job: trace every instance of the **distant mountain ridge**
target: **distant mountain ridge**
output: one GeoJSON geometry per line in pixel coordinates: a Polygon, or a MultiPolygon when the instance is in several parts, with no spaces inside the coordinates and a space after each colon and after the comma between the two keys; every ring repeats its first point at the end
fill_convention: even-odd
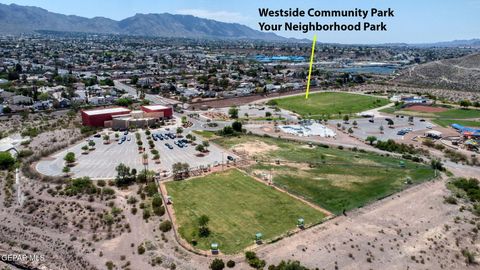
{"type": "Polygon", "coordinates": [[[0,34],[11,34],[32,33],[38,30],[42,30],[107,34],[117,34],[162,37],[203,38],[234,39],[254,39],[276,41],[287,41],[288,39],[272,33],[266,33],[255,30],[243,25],[235,23],[228,23],[207,19],[200,18],[190,15],[176,15],[167,13],[157,14],[137,14],[131,17],[118,21],[102,17],[87,18],[73,15],[66,15],[50,12],[44,9],[38,7],[24,6],[13,4],[8,5],[0,4],[0,34]]]}

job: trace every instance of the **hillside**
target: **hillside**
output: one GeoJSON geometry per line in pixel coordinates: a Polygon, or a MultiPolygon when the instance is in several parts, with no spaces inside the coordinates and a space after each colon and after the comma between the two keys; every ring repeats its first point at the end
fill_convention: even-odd
{"type": "Polygon", "coordinates": [[[271,33],[265,33],[254,30],[244,25],[233,23],[226,23],[213,20],[199,18],[189,15],[175,15],[166,13],[158,14],[138,14],[120,21],[117,21],[102,17],[88,18],[71,15],[66,15],[50,12],[42,8],[26,6],[21,6],[13,4],[8,5],[0,4],[0,34],[11,34],[32,33],[38,30],[45,30],[71,32],[136,35],[141,36],[170,37],[205,38],[234,39],[258,39],[274,41],[289,40],[271,33]]]}
{"type": "Polygon", "coordinates": [[[420,86],[469,91],[480,91],[480,54],[471,54],[463,57],[436,61],[412,67],[409,69],[404,71],[400,76],[395,79],[396,82],[420,86]]]}

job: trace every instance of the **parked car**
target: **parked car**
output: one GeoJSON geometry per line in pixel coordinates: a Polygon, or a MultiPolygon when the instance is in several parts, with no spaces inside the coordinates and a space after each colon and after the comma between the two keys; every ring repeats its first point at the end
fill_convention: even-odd
{"type": "Polygon", "coordinates": [[[227,156],[227,160],[232,161],[236,160],[231,156],[227,156]]]}
{"type": "Polygon", "coordinates": [[[96,134],[92,137],[99,138],[102,136],[98,133],[96,134]]]}

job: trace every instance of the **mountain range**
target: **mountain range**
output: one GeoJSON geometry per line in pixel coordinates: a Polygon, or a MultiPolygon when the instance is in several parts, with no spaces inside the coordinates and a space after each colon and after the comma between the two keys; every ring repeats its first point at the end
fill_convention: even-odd
{"type": "Polygon", "coordinates": [[[167,13],[157,14],[137,14],[131,17],[118,21],[102,17],[87,18],[73,15],[66,15],[50,12],[44,9],[38,7],[24,6],[13,4],[8,5],[0,4],[0,34],[10,34],[33,33],[40,30],[93,33],[164,37],[193,38],[249,39],[253,39],[273,41],[287,41],[288,39],[272,33],[266,33],[258,31],[237,23],[228,23],[207,19],[200,18],[189,15],[176,15],[167,13]]]}
{"type": "MultiPolygon", "coordinates": [[[[187,38],[237,39],[249,39],[254,40],[277,41],[311,42],[305,39],[286,38],[272,33],[261,32],[237,23],[228,23],[207,19],[200,18],[190,15],[179,15],[166,13],[158,14],[137,14],[131,17],[118,21],[103,17],[88,18],[74,15],[65,15],[51,12],[42,8],[30,6],[24,6],[13,4],[8,5],[0,4],[0,34],[14,34],[33,33],[40,30],[49,31],[126,35],[158,37],[187,38]]],[[[480,47],[480,39],[473,39],[469,40],[460,40],[432,43],[416,44],[396,43],[376,44],[384,46],[439,47],[480,47]]],[[[323,43],[327,45],[336,43],[323,43]]]]}

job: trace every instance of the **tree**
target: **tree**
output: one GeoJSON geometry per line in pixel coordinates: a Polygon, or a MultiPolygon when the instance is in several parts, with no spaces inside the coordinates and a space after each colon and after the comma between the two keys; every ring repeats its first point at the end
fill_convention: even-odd
{"type": "Polygon", "coordinates": [[[394,125],[394,121],[391,119],[387,119],[387,122],[388,126],[393,126],[394,125]]]}
{"type": "Polygon", "coordinates": [[[115,179],[116,185],[119,186],[129,185],[132,181],[133,183],[134,177],[133,178],[129,167],[122,163],[121,163],[114,169],[117,171],[117,175],[115,179]]]}
{"type": "Polygon", "coordinates": [[[90,140],[88,144],[92,150],[95,146],[95,142],[91,140],[90,140]]]}
{"type": "Polygon", "coordinates": [[[198,218],[198,222],[199,226],[207,226],[209,222],[210,221],[208,216],[204,215],[202,215],[198,218]]]}
{"type": "Polygon", "coordinates": [[[205,150],[205,146],[204,148],[203,144],[198,144],[195,148],[196,151],[200,152],[204,152],[205,150]]]}
{"type": "Polygon", "coordinates": [[[172,229],[172,225],[171,221],[167,220],[166,220],[162,222],[161,222],[159,226],[159,229],[163,232],[167,232],[171,230],[172,229]]]}
{"type": "Polygon", "coordinates": [[[373,145],[373,144],[377,139],[377,137],[373,136],[369,136],[366,138],[366,142],[367,141],[371,144],[369,145],[373,145]]]}
{"type": "Polygon", "coordinates": [[[384,128],[382,124],[379,128],[381,134],[383,134],[384,128]]]}
{"type": "Polygon", "coordinates": [[[469,108],[467,107],[472,106],[472,103],[468,100],[463,100],[461,101],[460,102],[460,106],[463,108],[469,108]]]}
{"type": "Polygon", "coordinates": [[[42,93],[38,96],[38,100],[43,101],[45,101],[49,99],[49,97],[48,93],[42,93]]]}
{"type": "Polygon", "coordinates": [[[81,149],[85,152],[87,152],[89,148],[89,146],[88,145],[84,145],[84,147],[83,145],[81,149]]]}
{"type": "Polygon", "coordinates": [[[68,166],[64,166],[62,170],[62,171],[64,174],[68,174],[70,172],[70,168],[68,166]]]}
{"type": "Polygon", "coordinates": [[[224,269],[225,265],[222,259],[216,258],[215,258],[210,265],[210,269],[215,270],[220,270],[224,269]]]}
{"type": "Polygon", "coordinates": [[[436,170],[443,171],[444,169],[443,165],[441,161],[436,159],[432,159],[431,161],[431,165],[432,169],[436,170]]]}
{"type": "Polygon", "coordinates": [[[0,152],[0,169],[7,169],[11,167],[15,162],[15,160],[10,153],[11,152],[0,152]]]}
{"type": "Polygon", "coordinates": [[[301,265],[299,261],[290,261],[286,262],[282,260],[277,266],[273,265],[271,265],[267,268],[270,270],[307,270],[309,269],[301,265]]]}
{"type": "Polygon", "coordinates": [[[355,128],[356,128],[358,124],[356,120],[354,120],[353,123],[352,123],[355,128]]]}
{"type": "Polygon", "coordinates": [[[162,216],[165,212],[165,210],[163,206],[163,201],[159,194],[158,193],[154,195],[152,201],[152,208],[154,213],[158,216],[162,216]]]}
{"type": "Polygon", "coordinates": [[[7,114],[12,112],[12,109],[9,107],[4,107],[3,109],[3,113],[7,114]]]}
{"type": "Polygon", "coordinates": [[[345,123],[348,123],[349,119],[349,116],[348,115],[344,115],[343,120],[345,123]]]}
{"type": "Polygon", "coordinates": [[[209,150],[207,149],[210,145],[208,141],[203,141],[202,144],[204,147],[206,152],[207,151],[209,150]]]}
{"type": "Polygon", "coordinates": [[[142,244],[138,246],[137,249],[138,254],[142,255],[143,254],[145,253],[145,246],[144,248],[143,244],[142,244]]]}
{"type": "Polygon", "coordinates": [[[65,161],[69,164],[74,163],[76,159],[75,156],[76,155],[72,152],[68,152],[64,158],[65,161]]]}
{"type": "Polygon", "coordinates": [[[17,80],[19,79],[19,75],[18,72],[17,72],[14,70],[9,70],[7,77],[8,80],[11,81],[17,80]]]}
{"type": "Polygon", "coordinates": [[[349,135],[350,134],[353,134],[354,132],[354,130],[350,127],[348,130],[349,135]]]}
{"type": "Polygon", "coordinates": [[[237,107],[231,107],[228,112],[228,113],[230,117],[230,118],[235,119],[239,118],[238,117],[238,115],[239,111],[237,107]]]}
{"type": "Polygon", "coordinates": [[[177,162],[172,165],[172,173],[175,180],[183,179],[183,178],[188,176],[189,172],[189,165],[190,164],[186,163],[177,162]]]}
{"type": "Polygon", "coordinates": [[[265,115],[267,118],[272,116],[272,113],[268,111],[265,113],[265,115]]]}
{"type": "Polygon", "coordinates": [[[226,264],[228,268],[232,268],[235,267],[235,261],[231,260],[227,261],[227,264],[226,264]]]}
{"type": "Polygon", "coordinates": [[[137,84],[138,80],[139,79],[137,75],[135,75],[131,77],[130,80],[130,84],[135,85],[137,84]]]}
{"type": "Polygon", "coordinates": [[[246,259],[249,265],[254,268],[257,269],[263,269],[264,266],[265,268],[266,263],[264,260],[260,260],[256,254],[256,253],[251,251],[247,251],[245,254],[246,259]]]}
{"type": "Polygon", "coordinates": [[[198,219],[197,221],[199,226],[199,236],[202,237],[208,237],[210,233],[210,231],[208,227],[209,219],[209,217],[205,215],[201,215],[198,219]]]}
{"type": "Polygon", "coordinates": [[[176,133],[178,134],[182,134],[183,132],[183,128],[179,127],[176,129],[176,133]]]}
{"type": "Polygon", "coordinates": [[[232,127],[234,131],[238,132],[242,132],[242,123],[238,121],[236,121],[232,123],[232,127]]]}
{"type": "Polygon", "coordinates": [[[118,106],[127,107],[133,103],[133,101],[131,99],[127,98],[120,98],[116,100],[116,103],[118,106]]]}
{"type": "Polygon", "coordinates": [[[23,69],[20,63],[17,63],[15,67],[15,71],[20,74],[21,73],[23,72],[23,69]]]}

